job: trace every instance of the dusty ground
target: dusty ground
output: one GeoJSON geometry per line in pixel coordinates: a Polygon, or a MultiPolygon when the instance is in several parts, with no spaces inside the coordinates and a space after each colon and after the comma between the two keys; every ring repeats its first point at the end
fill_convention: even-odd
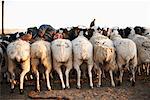
{"type": "Polygon", "coordinates": [[[41,90],[43,90],[39,93],[33,91],[35,86],[35,83],[32,81],[26,81],[25,84],[25,91],[23,95],[20,95],[19,92],[19,88],[20,87],[16,86],[15,91],[15,93],[10,93],[10,85],[5,83],[6,82],[1,83],[0,92],[1,92],[0,99],[3,100],[14,99],[18,100],[25,99],[32,99],[30,98],[39,99],[45,98],[52,99],[61,99],[65,100],[69,99],[78,100],[117,100],[128,100],[126,99],[133,100],[150,100],[150,76],[143,75],[141,76],[137,76],[136,79],[137,80],[135,85],[133,88],[128,80],[128,75],[125,74],[125,76],[123,80],[123,84],[121,86],[117,86],[114,88],[110,86],[110,80],[108,75],[107,74],[107,78],[102,80],[102,87],[98,88],[96,87],[97,79],[93,79],[94,81],[94,87],[95,88],[91,89],[89,87],[88,79],[84,80],[84,82],[82,78],[82,89],[76,89],[76,80],[74,79],[70,79],[71,87],[70,89],[61,90],[61,85],[59,79],[57,80],[51,80],[52,91],[46,91],[46,86],[44,81],[41,81],[41,86],[42,86],[41,90]]]}

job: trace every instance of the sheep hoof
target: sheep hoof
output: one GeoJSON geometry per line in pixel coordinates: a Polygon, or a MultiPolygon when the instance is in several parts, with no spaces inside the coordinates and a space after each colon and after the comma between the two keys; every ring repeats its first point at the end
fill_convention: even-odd
{"type": "Polygon", "coordinates": [[[93,89],[93,86],[90,86],[91,89],[93,89]]]}
{"type": "Polygon", "coordinates": [[[10,89],[12,90],[9,92],[14,93],[14,89],[10,89]]]}
{"type": "Polygon", "coordinates": [[[35,89],[35,92],[39,93],[41,91],[39,89],[35,89]]]}
{"type": "Polygon", "coordinates": [[[23,94],[24,92],[24,90],[22,89],[20,89],[20,94],[23,94]]]}
{"type": "Polygon", "coordinates": [[[62,90],[65,90],[66,87],[64,86],[63,85],[62,90]]]}
{"type": "Polygon", "coordinates": [[[132,82],[132,86],[135,86],[135,82],[133,80],[132,82]]]}
{"type": "Polygon", "coordinates": [[[77,89],[80,89],[81,87],[82,86],[77,86],[77,89]]]}
{"type": "Polygon", "coordinates": [[[48,89],[48,91],[51,91],[51,89],[48,89]]]}
{"type": "Polygon", "coordinates": [[[137,74],[140,76],[141,76],[141,73],[137,74]]]}
{"type": "Polygon", "coordinates": [[[102,86],[98,84],[97,83],[97,87],[100,88],[102,86]]]}
{"type": "Polygon", "coordinates": [[[69,87],[71,86],[66,86],[67,89],[71,88],[69,87]]]}
{"type": "Polygon", "coordinates": [[[48,91],[51,91],[53,89],[49,88],[48,91]]]}

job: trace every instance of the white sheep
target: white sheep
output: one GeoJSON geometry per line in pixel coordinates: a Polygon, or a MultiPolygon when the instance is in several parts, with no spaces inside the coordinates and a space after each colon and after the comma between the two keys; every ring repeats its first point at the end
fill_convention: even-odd
{"type": "Polygon", "coordinates": [[[115,83],[113,77],[113,71],[116,70],[117,70],[117,66],[115,58],[116,58],[115,49],[113,43],[108,37],[104,36],[99,33],[95,32],[93,32],[93,35],[90,40],[94,47],[94,62],[97,64],[95,65],[100,67],[98,67],[99,69],[99,81],[97,86],[100,87],[101,85],[101,74],[104,74],[104,70],[109,71],[109,72],[111,79],[111,83],[113,87],[115,87],[115,83]],[[101,64],[101,66],[98,65],[101,64]]]}
{"type": "Polygon", "coordinates": [[[11,85],[11,89],[13,93],[15,82],[15,75],[14,71],[16,68],[16,62],[20,63],[21,64],[20,69],[21,67],[22,71],[20,75],[20,93],[23,93],[23,89],[24,77],[30,70],[30,44],[27,42],[20,39],[19,39],[15,41],[10,43],[7,47],[8,63],[8,71],[10,72],[11,80],[10,78],[11,85]]]}
{"type": "Polygon", "coordinates": [[[72,45],[70,40],[66,39],[57,39],[53,41],[52,40],[51,46],[52,50],[53,64],[54,71],[55,69],[56,71],[59,75],[62,85],[63,90],[65,87],[64,81],[63,79],[63,75],[61,70],[61,66],[64,65],[66,68],[65,74],[66,78],[66,87],[69,88],[70,88],[69,81],[69,73],[72,68],[72,45]]]}
{"type": "Polygon", "coordinates": [[[131,76],[132,84],[133,86],[135,83],[135,71],[137,64],[137,52],[136,45],[132,40],[128,39],[124,39],[119,35],[117,30],[114,30],[110,35],[110,39],[113,40],[114,45],[116,49],[117,58],[116,59],[119,69],[120,73],[119,79],[120,81],[120,83],[122,83],[122,79],[124,70],[124,68],[126,68],[132,72],[132,78],[131,76]]]}
{"type": "Polygon", "coordinates": [[[88,41],[88,39],[83,36],[83,31],[80,31],[80,33],[78,37],[73,40],[72,39],[73,50],[73,54],[74,58],[73,58],[74,60],[73,65],[77,72],[77,88],[81,88],[80,79],[81,75],[80,66],[83,62],[86,62],[88,66],[88,73],[90,81],[90,87],[93,88],[92,75],[91,71],[93,67],[93,48],[92,44],[88,41]]]}
{"type": "Polygon", "coordinates": [[[138,59],[138,65],[139,65],[138,69],[139,75],[141,74],[140,69],[140,68],[142,64],[146,64],[147,66],[147,75],[149,75],[149,71],[150,57],[150,39],[147,38],[149,37],[142,36],[134,33],[136,32],[132,29],[131,30],[131,31],[129,35],[128,34],[128,38],[129,38],[134,41],[137,47],[138,59]]]}
{"type": "Polygon", "coordinates": [[[52,65],[51,50],[51,44],[49,42],[42,40],[37,40],[39,41],[35,41],[32,45],[31,43],[31,60],[32,70],[35,75],[36,75],[37,81],[37,85],[36,83],[37,89],[36,87],[37,91],[40,91],[39,76],[39,74],[38,67],[42,67],[37,65],[42,64],[44,65],[46,80],[48,90],[51,90],[50,82],[49,77],[49,75],[52,69],[52,65]]]}

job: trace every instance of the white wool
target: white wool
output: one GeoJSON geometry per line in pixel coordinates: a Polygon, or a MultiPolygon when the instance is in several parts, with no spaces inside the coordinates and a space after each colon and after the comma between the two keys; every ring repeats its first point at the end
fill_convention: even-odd
{"type": "Polygon", "coordinates": [[[30,56],[30,44],[27,42],[20,39],[16,41],[9,44],[7,48],[7,53],[8,57],[12,58],[10,59],[15,59],[15,57],[18,62],[20,62],[20,60],[24,60],[23,61],[27,60],[30,56]]]}
{"type": "Polygon", "coordinates": [[[97,42],[99,42],[99,40],[102,40],[109,39],[109,38],[99,33],[94,33],[92,37],[91,36],[90,41],[93,45],[94,44],[97,42]]]}
{"type": "Polygon", "coordinates": [[[52,53],[54,58],[59,62],[67,62],[67,61],[72,53],[72,45],[70,41],[66,39],[57,39],[51,42],[53,43],[51,43],[52,49],[52,53]]]}
{"type": "Polygon", "coordinates": [[[31,45],[31,58],[35,58],[43,60],[44,59],[48,57],[49,55],[50,57],[50,53],[51,51],[50,46],[51,44],[49,42],[41,40],[40,40],[38,41],[37,41],[32,44],[31,45]]]}
{"type": "Polygon", "coordinates": [[[72,41],[73,47],[73,52],[75,57],[78,57],[78,59],[84,59],[82,60],[89,59],[92,55],[91,56],[93,48],[93,47],[91,43],[84,37],[80,36],[77,37],[77,38],[72,41]]]}
{"type": "Polygon", "coordinates": [[[115,30],[112,34],[111,32],[110,39],[114,40],[113,41],[114,45],[116,49],[117,55],[118,57],[122,57],[125,61],[121,61],[123,62],[122,63],[124,62],[124,64],[127,62],[125,62],[127,59],[130,59],[134,57],[135,56],[137,56],[137,52],[135,43],[131,40],[129,39],[125,39],[121,38],[121,37],[115,30]]]}

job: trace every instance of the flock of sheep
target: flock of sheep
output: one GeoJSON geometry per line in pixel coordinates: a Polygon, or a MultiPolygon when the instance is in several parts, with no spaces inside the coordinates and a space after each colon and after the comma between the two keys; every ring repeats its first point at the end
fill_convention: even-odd
{"type": "MultiPolygon", "coordinates": [[[[122,83],[123,74],[126,69],[133,74],[130,79],[133,86],[135,83],[135,79],[136,69],[141,75],[140,68],[146,67],[147,75],[149,75],[150,53],[150,34],[148,34],[149,30],[146,30],[145,33],[140,33],[143,35],[136,34],[136,28],[130,28],[122,29],[122,33],[120,28],[107,29],[104,37],[104,33],[103,35],[104,30],[99,29],[95,25],[89,28],[82,27],[78,27],[78,30],[73,32],[77,32],[78,36],[71,40],[64,38],[59,38],[54,40],[50,42],[40,39],[36,41],[31,44],[27,41],[21,40],[23,39],[18,39],[8,44],[7,49],[7,56],[8,64],[7,68],[9,73],[10,73],[10,77],[9,81],[11,84],[11,90],[14,90],[15,84],[16,83],[15,78],[15,74],[14,70],[15,70],[18,63],[20,64],[22,71],[20,75],[20,93],[23,93],[23,88],[24,78],[27,73],[31,70],[35,74],[36,78],[36,89],[40,92],[40,77],[38,68],[40,63],[44,65],[46,82],[48,90],[51,90],[50,80],[49,77],[53,68],[58,74],[60,78],[62,84],[62,88],[70,88],[69,81],[69,74],[70,70],[74,68],[77,72],[77,88],[81,88],[80,77],[81,79],[81,71],[80,67],[83,62],[87,63],[90,87],[93,88],[92,73],[92,68],[98,75],[98,82],[97,86],[100,87],[102,83],[101,82],[102,74],[106,74],[103,72],[108,71],[111,79],[111,84],[114,88],[116,85],[114,79],[113,72],[119,72],[119,82],[122,83]],[[62,64],[66,67],[65,74],[66,79],[64,83],[63,74],[61,68],[62,64]],[[122,38],[123,34],[127,38],[122,38]]],[[[2,48],[0,48],[0,56],[2,59],[3,53],[2,48]]],[[[65,32],[59,30],[60,35],[65,32]]],[[[0,63],[0,67],[3,65],[0,63]]],[[[138,29],[141,30],[140,26],[138,29]]]]}

